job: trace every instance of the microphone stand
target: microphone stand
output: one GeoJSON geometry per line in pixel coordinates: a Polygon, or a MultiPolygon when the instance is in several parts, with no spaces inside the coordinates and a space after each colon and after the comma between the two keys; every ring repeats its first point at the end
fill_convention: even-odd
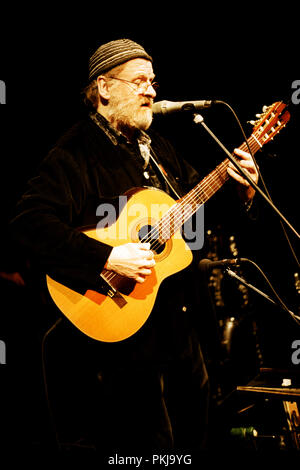
{"type": "Polygon", "coordinates": [[[226,154],[229,159],[253,188],[262,196],[277,214],[289,227],[300,240],[300,236],[295,229],[287,220],[284,216],[267,196],[258,186],[253,180],[246,170],[244,170],[228,150],[222,143],[205,123],[202,115],[197,113],[198,114],[194,114],[194,122],[197,124],[201,124],[204,128],[218,144],[226,154]]]}
{"type": "Polygon", "coordinates": [[[283,307],[280,303],[276,302],[270,297],[266,294],[251,284],[247,282],[233,271],[229,268],[226,268],[224,271],[231,277],[236,279],[240,282],[247,287],[251,289],[260,295],[265,298],[270,302],[275,305],[281,307],[284,311],[288,311],[292,316],[298,318],[294,313],[286,308],[283,307]]]}

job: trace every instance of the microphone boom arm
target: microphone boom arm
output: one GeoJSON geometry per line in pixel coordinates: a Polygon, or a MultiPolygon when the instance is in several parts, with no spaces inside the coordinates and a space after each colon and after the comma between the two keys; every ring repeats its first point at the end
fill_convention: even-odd
{"type": "MultiPolygon", "coordinates": [[[[236,279],[240,282],[247,287],[251,289],[260,295],[265,298],[270,302],[277,306],[286,311],[287,309],[282,306],[279,302],[277,302],[270,297],[266,294],[251,284],[247,282],[233,271],[229,268],[226,268],[225,271],[229,276],[236,279]]],[[[297,317],[292,311],[288,310],[288,311],[293,317],[297,317]]]]}
{"type": "Polygon", "coordinates": [[[285,222],[298,238],[300,238],[300,236],[293,226],[289,222],[263,191],[259,187],[253,180],[246,170],[244,170],[229,151],[205,123],[202,115],[197,113],[198,114],[194,114],[194,122],[197,124],[201,124],[227,155],[229,159],[244,177],[248,182],[267,202],[282,220],[285,222]]]}

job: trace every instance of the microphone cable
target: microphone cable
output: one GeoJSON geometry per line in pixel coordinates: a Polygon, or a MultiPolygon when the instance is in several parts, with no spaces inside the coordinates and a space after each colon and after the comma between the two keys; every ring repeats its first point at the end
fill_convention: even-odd
{"type": "Polygon", "coordinates": [[[261,268],[253,261],[249,259],[245,258],[240,258],[239,261],[248,263],[254,266],[260,273],[264,279],[267,283],[274,294],[280,305],[291,317],[300,327],[300,317],[290,311],[284,302],[278,294],[268,278],[261,268]]]}
{"type": "MultiPolygon", "coordinates": [[[[229,108],[235,119],[240,129],[246,144],[249,152],[252,158],[262,183],[265,192],[272,203],[274,204],[267,187],[256,160],[250,147],[249,143],[242,125],[237,115],[231,106],[226,102],[218,99],[217,103],[222,104],[229,108]]],[[[290,239],[285,228],[283,221],[280,218],[280,224],[287,242],[289,246],[290,250],[299,270],[300,268],[300,264],[290,239]]]]}

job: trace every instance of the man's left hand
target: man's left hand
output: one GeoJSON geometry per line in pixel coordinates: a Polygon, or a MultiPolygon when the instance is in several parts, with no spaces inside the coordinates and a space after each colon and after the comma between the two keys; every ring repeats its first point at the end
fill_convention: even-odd
{"type": "MultiPolygon", "coordinates": [[[[239,188],[241,197],[247,202],[253,198],[255,194],[255,190],[245,178],[239,173],[238,169],[234,166],[232,162],[230,162],[227,170],[229,175],[239,183],[239,188]]],[[[234,155],[239,157],[239,163],[241,167],[247,171],[254,182],[257,183],[259,178],[257,169],[252,158],[250,154],[246,152],[239,149],[234,149],[234,155]]]]}

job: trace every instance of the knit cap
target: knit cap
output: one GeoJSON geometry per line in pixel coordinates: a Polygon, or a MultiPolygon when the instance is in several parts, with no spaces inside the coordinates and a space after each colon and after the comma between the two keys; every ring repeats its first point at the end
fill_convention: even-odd
{"type": "Polygon", "coordinates": [[[89,61],[89,80],[91,80],[113,68],[132,59],[139,58],[144,58],[152,62],[152,58],[144,49],[140,44],[128,39],[119,39],[103,44],[94,52],[89,61]]]}

